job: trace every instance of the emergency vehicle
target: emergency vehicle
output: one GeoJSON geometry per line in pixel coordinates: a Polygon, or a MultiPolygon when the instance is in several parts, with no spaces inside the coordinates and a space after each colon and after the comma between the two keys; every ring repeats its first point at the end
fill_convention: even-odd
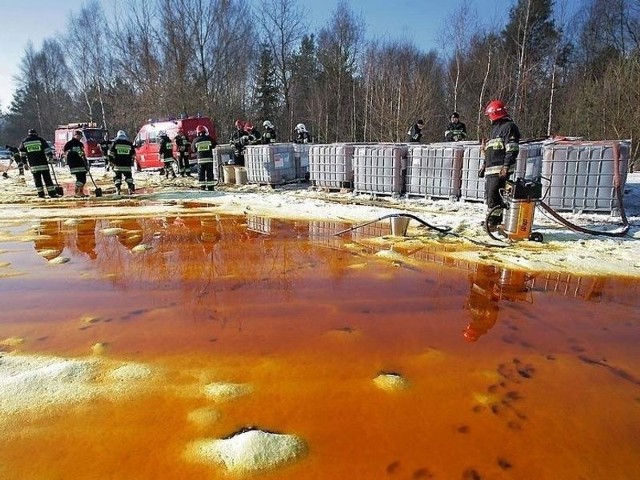
{"type": "MultiPolygon", "coordinates": [[[[179,129],[185,134],[191,144],[196,136],[196,126],[201,125],[206,127],[211,137],[217,141],[217,136],[214,125],[210,118],[206,117],[186,117],[182,118],[157,120],[151,120],[146,124],[141,127],[134,140],[136,151],[135,168],[139,171],[143,169],[160,169],[164,168],[164,164],[159,157],[159,132],[164,131],[173,142],[174,154],[174,158],[177,158],[177,151],[174,139],[179,129]]],[[[192,168],[197,162],[196,157],[192,151],[190,161],[192,168]]]]}
{"type": "Polygon", "coordinates": [[[71,123],[64,125],[59,125],[55,131],[54,146],[56,158],[60,160],[64,157],[64,145],[73,138],[73,135],[76,130],[82,131],[83,135],[81,140],[84,146],[84,152],[88,162],[91,164],[104,162],[100,143],[104,141],[107,131],[102,128],[98,128],[95,123],[71,123]]]}

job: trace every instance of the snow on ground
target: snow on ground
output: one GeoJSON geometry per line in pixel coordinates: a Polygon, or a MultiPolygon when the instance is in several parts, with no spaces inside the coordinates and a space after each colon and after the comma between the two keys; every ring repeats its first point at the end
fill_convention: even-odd
{"type": "MultiPolygon", "coordinates": [[[[423,227],[416,220],[410,220],[409,237],[419,237],[422,242],[441,244],[480,242],[485,244],[450,253],[452,257],[535,271],[561,271],[584,275],[616,275],[640,277],[640,173],[629,174],[625,188],[625,210],[631,227],[626,237],[615,238],[577,233],[549,218],[539,208],[535,211],[534,230],[544,235],[544,243],[524,242],[501,245],[488,237],[481,224],[485,214],[484,204],[476,203],[410,198],[375,197],[359,194],[315,191],[303,183],[272,187],[252,185],[221,185],[213,192],[204,192],[196,188],[196,179],[163,180],[156,172],[136,172],[134,176],[137,189],[135,197],[116,196],[110,173],[101,168],[92,168],[93,177],[105,193],[100,199],[92,195],[86,200],[74,199],[70,194],[60,199],[40,199],[36,196],[32,176],[28,171],[22,181],[15,170],[9,171],[9,178],[0,178],[0,221],[5,225],[46,218],[67,219],[81,217],[97,217],[187,215],[219,213],[297,219],[332,220],[357,224],[370,221],[391,213],[410,213],[434,226],[448,226],[457,236],[439,234],[423,227]]],[[[615,230],[621,225],[621,218],[605,214],[578,214],[562,212],[562,216],[574,224],[592,229],[615,230]]],[[[73,178],[66,167],[55,168],[59,183],[73,191],[73,178]]],[[[94,188],[89,180],[87,192],[93,194],[94,188]]]]}

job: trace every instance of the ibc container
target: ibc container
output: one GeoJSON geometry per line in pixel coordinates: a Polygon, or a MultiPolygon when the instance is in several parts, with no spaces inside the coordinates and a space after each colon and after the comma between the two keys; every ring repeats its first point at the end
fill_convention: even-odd
{"type": "MultiPolygon", "coordinates": [[[[484,162],[484,155],[481,144],[468,144],[464,146],[464,152],[462,161],[461,184],[461,188],[460,199],[468,201],[484,201],[485,187],[485,182],[484,178],[478,178],[478,173],[484,162]]],[[[524,143],[519,145],[519,152],[511,179],[522,178],[529,180],[540,180],[542,170],[543,142],[535,142],[533,143],[524,143]]]]}
{"type": "Polygon", "coordinates": [[[439,143],[409,146],[407,158],[406,192],[408,196],[415,195],[430,198],[447,198],[455,201],[460,197],[461,176],[464,147],[453,142],[447,143],[439,143]]]}
{"type": "Polygon", "coordinates": [[[586,212],[600,212],[617,213],[617,202],[614,184],[617,169],[622,191],[626,180],[626,175],[629,159],[630,141],[599,141],[595,142],[573,141],[561,141],[545,144],[543,150],[542,175],[543,200],[552,208],[559,211],[586,212]]]}
{"type": "Polygon", "coordinates": [[[309,180],[309,151],[312,144],[305,144],[293,143],[295,163],[296,173],[296,178],[300,180],[309,180]]]}
{"type": "Polygon", "coordinates": [[[353,159],[354,181],[354,191],[361,193],[399,195],[405,191],[405,177],[407,150],[407,144],[380,143],[355,147],[353,159]]]}
{"type": "Polygon", "coordinates": [[[334,144],[321,144],[311,145],[309,151],[309,177],[313,186],[338,189],[343,188],[352,188],[353,182],[353,167],[352,163],[355,146],[355,144],[345,143],[338,143],[334,144]]]}
{"type": "Polygon", "coordinates": [[[543,142],[534,142],[530,143],[524,143],[519,145],[519,152],[516,163],[514,173],[511,177],[511,179],[522,178],[531,181],[540,181],[542,170],[543,146],[543,142]]]}
{"type": "Polygon", "coordinates": [[[296,173],[293,146],[291,143],[275,143],[277,144],[257,145],[250,145],[245,148],[245,166],[247,170],[247,180],[249,183],[266,184],[270,185],[283,183],[296,180],[296,173]]]}
{"type": "Polygon", "coordinates": [[[465,145],[462,161],[461,184],[460,199],[467,201],[477,201],[484,202],[485,181],[484,178],[478,178],[478,173],[484,161],[484,155],[482,151],[482,146],[478,143],[465,145]]]}

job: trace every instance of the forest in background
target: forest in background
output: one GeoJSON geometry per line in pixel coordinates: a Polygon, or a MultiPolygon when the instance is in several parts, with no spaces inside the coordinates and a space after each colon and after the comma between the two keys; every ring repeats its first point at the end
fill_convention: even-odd
{"type": "Polygon", "coordinates": [[[317,142],[358,141],[404,142],[407,130],[417,118],[425,119],[424,141],[442,141],[450,112],[459,111],[472,139],[487,137],[490,128],[483,109],[491,99],[501,98],[520,127],[524,139],[566,134],[591,140],[632,139],[632,157],[637,159],[640,128],[640,0],[584,0],[577,15],[568,15],[565,0],[514,0],[512,7],[490,26],[478,24],[472,3],[462,2],[443,27],[441,51],[424,51],[409,41],[368,38],[364,20],[350,9],[348,2],[339,3],[326,25],[311,33],[301,0],[263,0],[254,5],[247,0],[119,0],[113,13],[104,11],[96,0],[90,0],[69,18],[67,31],[45,40],[39,48],[28,44],[21,61],[17,87],[10,105],[3,109],[2,139],[15,144],[33,127],[50,140],[57,125],[72,122],[95,122],[112,132],[124,128],[132,137],[148,119],[198,114],[213,118],[221,142],[227,141],[236,118],[250,119],[258,128],[266,118],[275,124],[281,141],[288,141],[295,124],[304,122],[317,142]]]}

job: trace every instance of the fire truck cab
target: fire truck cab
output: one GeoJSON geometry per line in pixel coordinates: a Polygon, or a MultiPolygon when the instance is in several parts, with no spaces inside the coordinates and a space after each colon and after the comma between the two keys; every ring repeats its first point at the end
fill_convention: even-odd
{"type": "MultiPolygon", "coordinates": [[[[201,124],[208,129],[209,135],[217,141],[217,135],[212,120],[207,117],[187,117],[183,118],[160,120],[151,120],[140,128],[134,140],[134,144],[136,148],[135,168],[139,171],[145,169],[160,169],[165,166],[159,157],[159,132],[164,131],[173,142],[178,130],[182,130],[189,142],[193,142],[196,135],[196,127],[201,124]]],[[[196,158],[192,151],[191,155],[190,162],[192,168],[197,162],[196,158]]],[[[177,157],[177,149],[174,141],[174,157],[177,157]]]]}
{"type": "Polygon", "coordinates": [[[55,151],[55,155],[59,160],[64,158],[64,154],[63,150],[66,143],[71,140],[75,131],[80,130],[83,134],[82,142],[84,146],[85,155],[89,164],[102,164],[104,161],[100,144],[106,138],[107,132],[105,129],[97,127],[95,123],[71,123],[64,125],[59,125],[55,132],[54,145],[55,151]]]}

